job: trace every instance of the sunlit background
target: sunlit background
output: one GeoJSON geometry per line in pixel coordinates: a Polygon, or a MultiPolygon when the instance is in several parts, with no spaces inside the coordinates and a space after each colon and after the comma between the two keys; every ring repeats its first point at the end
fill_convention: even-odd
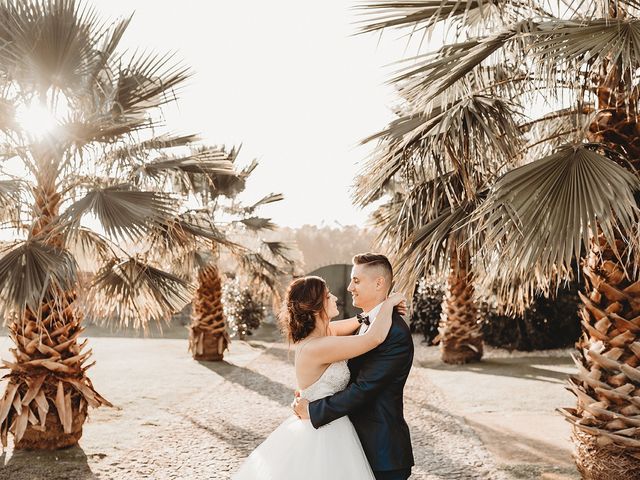
{"type": "Polygon", "coordinates": [[[393,89],[384,83],[395,69],[390,64],[399,58],[407,45],[405,40],[388,36],[381,43],[376,35],[354,35],[358,16],[347,1],[301,2],[295,0],[226,2],[200,0],[176,3],[147,0],[113,0],[95,3],[97,10],[110,18],[135,13],[122,44],[130,48],[145,48],[160,52],[172,51],[193,69],[194,75],[186,87],[179,92],[181,100],[165,109],[167,125],[174,131],[200,133],[205,141],[212,144],[242,145],[240,161],[247,163],[256,157],[261,164],[252,177],[246,200],[252,200],[267,192],[283,192],[286,200],[264,208],[262,212],[280,225],[296,227],[304,224],[365,225],[368,213],[351,205],[350,190],[354,176],[373,145],[359,146],[360,140],[385,126],[392,116],[393,89]]]}

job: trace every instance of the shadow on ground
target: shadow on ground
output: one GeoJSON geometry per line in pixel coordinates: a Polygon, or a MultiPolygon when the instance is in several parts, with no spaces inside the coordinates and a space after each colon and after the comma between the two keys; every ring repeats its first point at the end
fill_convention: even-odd
{"type": "Polygon", "coordinates": [[[501,376],[555,383],[564,383],[568,377],[568,372],[574,368],[574,362],[569,358],[547,357],[537,357],[533,356],[520,358],[494,358],[484,359],[478,363],[462,365],[450,365],[437,361],[418,362],[417,366],[433,370],[464,372],[501,376]],[[558,366],[562,370],[557,370],[558,366]]]}
{"type": "Polygon", "coordinates": [[[216,423],[212,425],[207,425],[200,420],[187,415],[182,416],[191,423],[195,427],[215,437],[217,441],[225,443],[238,457],[242,458],[248,456],[255,447],[265,439],[264,435],[258,434],[251,430],[243,428],[233,423],[223,419],[216,419],[216,423]]]}
{"type": "Polygon", "coordinates": [[[275,381],[261,374],[247,368],[237,366],[225,361],[218,362],[198,361],[201,365],[214,372],[229,381],[245,388],[251,390],[276,402],[283,406],[290,406],[292,399],[292,391],[291,387],[275,381]]]}
{"type": "Polygon", "coordinates": [[[66,449],[51,452],[35,451],[14,451],[7,461],[5,452],[0,457],[0,478],[9,479],[17,477],[19,473],[21,478],[56,480],[89,480],[98,478],[92,471],[88,464],[88,460],[82,448],[77,446],[66,449]]]}
{"type": "Polygon", "coordinates": [[[571,451],[567,449],[561,449],[555,444],[546,442],[539,439],[529,437],[519,432],[512,431],[506,428],[496,428],[467,418],[466,423],[472,427],[483,439],[492,438],[492,448],[499,449],[502,456],[510,458],[514,462],[547,464],[573,468],[573,463],[571,460],[571,451]]]}

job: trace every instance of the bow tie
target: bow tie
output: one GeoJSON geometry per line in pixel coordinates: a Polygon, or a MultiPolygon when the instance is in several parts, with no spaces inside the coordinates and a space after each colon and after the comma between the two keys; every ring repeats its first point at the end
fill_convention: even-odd
{"type": "Polygon", "coordinates": [[[361,313],[356,315],[356,317],[360,324],[364,323],[366,325],[370,325],[370,321],[369,316],[364,314],[365,313],[361,313]]]}

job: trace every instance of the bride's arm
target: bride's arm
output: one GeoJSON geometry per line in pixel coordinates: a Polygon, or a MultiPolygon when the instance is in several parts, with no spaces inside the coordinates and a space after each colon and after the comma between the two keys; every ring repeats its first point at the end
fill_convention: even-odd
{"type": "Polygon", "coordinates": [[[392,295],[384,301],[379,312],[374,321],[363,335],[353,336],[326,336],[308,344],[305,353],[312,356],[315,362],[326,364],[332,363],[353,358],[369,351],[381,344],[385,339],[391,326],[393,310],[394,306],[404,301],[404,295],[396,293],[392,295]]]}
{"type": "MultiPolygon", "coordinates": [[[[329,328],[331,335],[338,336],[351,335],[357,331],[361,324],[357,319],[357,317],[350,317],[352,318],[329,322],[329,328]]],[[[399,314],[403,316],[408,313],[408,308],[405,300],[396,305],[396,309],[399,314]]]]}
{"type": "Polygon", "coordinates": [[[340,336],[351,335],[357,330],[360,325],[356,317],[350,317],[352,318],[342,320],[334,321],[329,322],[329,328],[331,335],[336,336],[340,336]]]}

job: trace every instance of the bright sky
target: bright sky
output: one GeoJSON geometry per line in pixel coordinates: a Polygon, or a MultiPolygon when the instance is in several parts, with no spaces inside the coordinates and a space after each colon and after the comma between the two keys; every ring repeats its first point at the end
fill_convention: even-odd
{"type": "Polygon", "coordinates": [[[198,132],[210,144],[243,144],[240,161],[248,164],[254,157],[261,163],[251,178],[247,200],[257,199],[270,192],[284,192],[285,201],[264,208],[261,213],[281,225],[298,226],[305,224],[366,224],[368,214],[352,206],[349,187],[372,146],[359,146],[360,140],[384,127],[392,117],[389,107],[393,100],[392,88],[383,84],[394,70],[389,64],[400,59],[407,43],[395,34],[385,34],[381,42],[376,34],[353,36],[357,14],[349,8],[354,4],[348,0],[324,0],[318,3],[295,0],[205,1],[111,0],[107,2],[93,2],[101,13],[112,19],[136,12],[122,44],[130,48],[141,47],[161,52],[174,51],[196,73],[182,92],[178,107],[166,110],[167,121],[172,130],[185,133],[198,132]]]}

